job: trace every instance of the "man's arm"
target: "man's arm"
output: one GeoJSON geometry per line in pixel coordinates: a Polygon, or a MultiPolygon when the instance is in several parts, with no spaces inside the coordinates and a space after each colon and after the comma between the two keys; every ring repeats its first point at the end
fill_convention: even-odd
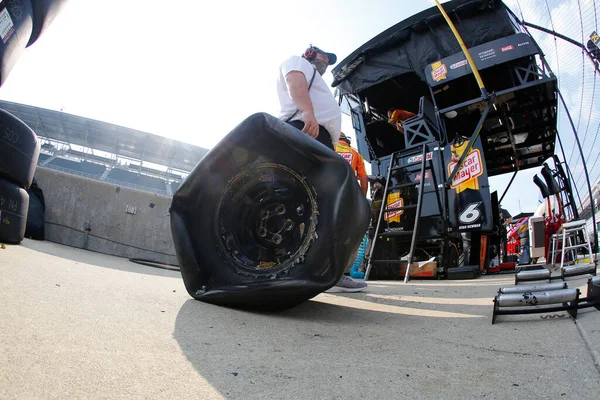
{"type": "Polygon", "coordinates": [[[359,180],[360,185],[364,195],[366,196],[368,189],[368,177],[366,176],[362,176],[358,178],[359,180]]]}
{"type": "Polygon", "coordinates": [[[353,150],[354,155],[357,160],[357,169],[356,174],[360,184],[362,190],[364,195],[366,196],[368,189],[368,177],[366,173],[366,169],[364,164],[364,160],[360,154],[353,150]]]}
{"type": "Polygon", "coordinates": [[[290,96],[300,112],[305,125],[302,131],[315,139],[319,133],[319,126],[315,117],[312,103],[310,99],[308,85],[304,73],[297,71],[290,71],[285,78],[290,96]]]}

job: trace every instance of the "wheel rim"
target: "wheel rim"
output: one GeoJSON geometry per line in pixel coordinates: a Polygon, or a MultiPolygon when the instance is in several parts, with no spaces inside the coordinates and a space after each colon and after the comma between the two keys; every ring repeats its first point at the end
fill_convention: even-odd
{"type": "Polygon", "coordinates": [[[311,242],[316,236],[317,206],[313,192],[302,177],[290,168],[277,164],[261,164],[239,174],[230,181],[224,191],[219,204],[217,215],[217,227],[220,237],[219,246],[224,256],[242,272],[252,275],[260,275],[278,273],[298,263],[302,262],[311,242]]]}

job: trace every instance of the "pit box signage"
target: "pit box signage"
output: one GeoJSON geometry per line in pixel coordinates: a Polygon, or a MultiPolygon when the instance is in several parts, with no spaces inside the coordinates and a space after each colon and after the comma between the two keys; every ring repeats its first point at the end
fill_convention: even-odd
{"type": "MultiPolygon", "coordinates": [[[[493,225],[491,199],[489,184],[482,145],[481,138],[478,138],[467,155],[462,165],[453,179],[447,192],[450,226],[453,232],[481,231],[483,232],[492,230],[493,225]]],[[[466,150],[468,143],[468,139],[459,143],[455,143],[445,146],[444,155],[447,177],[456,169],[459,160],[466,150]]]]}
{"type": "MultiPolygon", "coordinates": [[[[537,54],[538,50],[529,36],[523,33],[517,33],[517,34],[505,37],[480,45],[468,49],[471,56],[478,70],[482,70],[490,67],[516,59],[532,55],[537,54]]],[[[462,51],[437,61],[425,67],[424,74],[429,85],[433,87],[472,73],[471,68],[467,62],[465,55],[462,51]]]]}

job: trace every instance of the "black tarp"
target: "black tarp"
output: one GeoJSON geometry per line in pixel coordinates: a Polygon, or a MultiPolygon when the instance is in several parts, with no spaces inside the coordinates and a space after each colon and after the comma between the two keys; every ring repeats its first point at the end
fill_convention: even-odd
{"type": "MultiPolygon", "coordinates": [[[[405,20],[391,27],[366,43],[340,62],[332,71],[334,78],[333,87],[337,86],[340,93],[356,93],[399,75],[414,72],[421,80],[425,81],[424,68],[430,64],[461,51],[459,44],[437,7],[432,7],[405,20]]],[[[510,19],[504,4],[497,0],[454,0],[443,4],[444,8],[454,23],[468,48],[516,33],[517,31],[510,19]]]]}

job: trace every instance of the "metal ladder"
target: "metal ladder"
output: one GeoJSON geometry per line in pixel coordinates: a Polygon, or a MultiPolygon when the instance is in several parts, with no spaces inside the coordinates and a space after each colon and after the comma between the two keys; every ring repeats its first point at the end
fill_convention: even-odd
{"type": "Polygon", "coordinates": [[[556,261],[556,253],[561,252],[561,258],[560,269],[562,277],[571,276],[590,273],[596,276],[596,266],[597,260],[595,260],[586,226],[586,220],[578,220],[562,224],[562,231],[554,234],[552,238],[551,262],[553,266],[556,261]],[[577,260],[577,250],[581,248],[587,249],[590,260],[589,263],[576,264],[577,260]],[[565,252],[571,252],[571,265],[565,265],[565,252]],[[559,241],[562,241],[562,246],[560,250],[557,247],[559,241]],[[578,240],[579,236],[583,236],[583,240],[578,240]]]}
{"type": "MultiPolygon", "coordinates": [[[[400,170],[412,166],[411,164],[407,163],[400,165],[401,160],[406,157],[412,155],[417,155],[416,149],[403,150],[392,154],[388,168],[381,208],[379,214],[377,223],[370,249],[367,257],[368,261],[364,279],[368,280],[373,261],[373,252],[378,239],[381,226],[382,217],[385,213],[416,208],[416,213],[413,230],[409,231],[395,232],[394,235],[405,235],[412,234],[411,244],[408,256],[407,267],[404,282],[405,283],[409,280],[411,263],[415,248],[424,190],[424,183],[426,179],[425,171],[430,169],[437,191],[437,184],[431,161],[429,166],[426,167],[428,143],[421,145],[421,157],[420,180],[418,186],[418,192],[417,203],[400,207],[392,207],[388,208],[388,195],[390,191],[408,187],[415,186],[416,182],[411,182],[395,185],[390,188],[390,183],[392,172],[400,170]]],[[[387,262],[392,261],[401,262],[399,260],[383,260],[387,262]]]]}

